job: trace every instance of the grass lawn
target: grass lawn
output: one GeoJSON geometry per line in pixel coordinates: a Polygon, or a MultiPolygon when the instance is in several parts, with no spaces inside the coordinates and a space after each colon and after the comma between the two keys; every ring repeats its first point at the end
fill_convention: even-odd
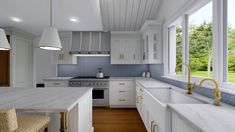
{"type": "MultiPolygon", "coordinates": [[[[207,77],[207,71],[192,71],[191,74],[193,76],[200,76],[207,77]]],[[[228,73],[228,78],[229,82],[234,83],[235,83],[235,73],[231,72],[228,73]]],[[[209,76],[210,77],[212,77],[212,71],[209,76]]],[[[177,74],[182,74],[180,72],[177,74]]]]}

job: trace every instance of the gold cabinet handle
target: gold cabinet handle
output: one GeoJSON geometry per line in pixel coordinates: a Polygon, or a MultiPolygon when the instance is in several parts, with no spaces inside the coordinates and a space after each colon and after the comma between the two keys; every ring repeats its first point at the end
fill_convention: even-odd
{"type": "Polygon", "coordinates": [[[120,61],[122,59],[122,55],[120,53],[119,57],[120,61]]]}
{"type": "Polygon", "coordinates": [[[134,53],[133,57],[134,61],[136,59],[136,55],[134,53]]]}
{"type": "Polygon", "coordinates": [[[119,99],[120,102],[122,102],[126,101],[126,99],[119,99]]]}
{"type": "Polygon", "coordinates": [[[127,91],[121,91],[120,89],[119,93],[123,93],[127,91]]]}
{"type": "Polygon", "coordinates": [[[140,96],[137,96],[136,99],[136,103],[139,103],[139,100],[140,96]]]}
{"type": "Polygon", "coordinates": [[[153,121],[151,121],[151,132],[155,132],[157,126],[158,128],[158,125],[153,121]]]}
{"type": "Polygon", "coordinates": [[[150,125],[151,132],[153,132],[153,127],[154,121],[151,121],[151,127],[150,125]]]}
{"type": "Polygon", "coordinates": [[[61,54],[59,54],[59,60],[61,60],[61,54]]]}

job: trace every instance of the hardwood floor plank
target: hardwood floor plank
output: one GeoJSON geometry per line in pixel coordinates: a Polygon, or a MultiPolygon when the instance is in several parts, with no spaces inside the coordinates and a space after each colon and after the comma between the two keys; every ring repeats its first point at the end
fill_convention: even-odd
{"type": "Polygon", "coordinates": [[[118,109],[100,108],[93,108],[93,121],[94,131],[97,132],[146,132],[145,126],[144,125],[136,109],[118,109]]]}

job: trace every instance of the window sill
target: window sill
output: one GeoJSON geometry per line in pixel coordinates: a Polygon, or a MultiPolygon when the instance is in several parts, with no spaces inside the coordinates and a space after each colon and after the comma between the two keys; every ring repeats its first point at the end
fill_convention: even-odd
{"type": "MultiPolygon", "coordinates": [[[[220,91],[223,92],[233,94],[235,94],[235,84],[227,83],[218,83],[220,91]]],[[[171,75],[163,75],[162,77],[166,79],[168,79],[178,81],[184,83],[188,83],[187,76],[171,75]]],[[[199,86],[200,80],[204,79],[206,77],[191,77],[191,82],[194,83],[199,86]]],[[[215,86],[214,85],[212,82],[206,81],[203,86],[204,88],[213,89],[214,89],[215,86]]]]}

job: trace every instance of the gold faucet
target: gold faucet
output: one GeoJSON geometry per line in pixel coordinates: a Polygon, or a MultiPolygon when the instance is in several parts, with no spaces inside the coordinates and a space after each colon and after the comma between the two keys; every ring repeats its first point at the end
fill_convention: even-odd
{"type": "MultiPolygon", "coordinates": [[[[188,71],[188,78],[187,89],[187,91],[188,89],[187,94],[192,94],[192,89],[193,89],[197,86],[194,84],[192,84],[190,80],[191,79],[190,75],[191,77],[190,70],[190,65],[186,64],[187,63],[183,63],[180,65],[185,65],[187,67],[188,71]]],[[[181,64],[177,64],[175,70],[176,74],[178,71],[178,66],[181,64]]]]}
{"type": "Polygon", "coordinates": [[[200,87],[202,87],[202,84],[206,81],[212,81],[215,85],[216,87],[214,91],[214,105],[219,106],[220,106],[221,94],[220,90],[219,89],[218,84],[214,79],[206,78],[200,81],[200,87]]]}

